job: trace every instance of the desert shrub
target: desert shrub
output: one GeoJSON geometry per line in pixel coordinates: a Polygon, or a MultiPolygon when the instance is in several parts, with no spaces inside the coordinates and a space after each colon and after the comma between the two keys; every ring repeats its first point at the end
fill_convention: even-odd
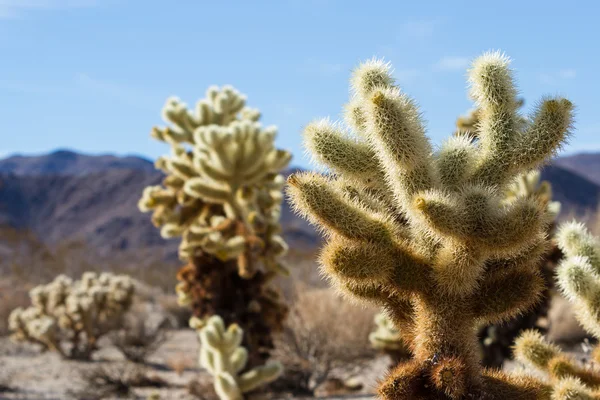
{"type": "Polygon", "coordinates": [[[149,326],[146,313],[138,314],[129,313],[126,317],[121,328],[110,333],[109,337],[111,342],[123,355],[128,360],[137,363],[145,363],[150,355],[155,353],[158,349],[169,337],[168,333],[162,324],[153,327],[149,326]]]}
{"type": "Polygon", "coordinates": [[[80,374],[80,387],[68,393],[77,399],[94,400],[98,400],[106,398],[129,398],[133,396],[132,388],[141,387],[165,387],[169,384],[162,379],[156,376],[147,374],[146,369],[136,364],[126,362],[124,363],[99,365],[89,369],[84,369],[80,374]]]}
{"type": "Polygon", "coordinates": [[[157,301],[159,305],[166,315],[167,319],[171,322],[171,325],[175,328],[181,328],[188,327],[189,320],[192,316],[192,311],[187,307],[183,307],[178,304],[176,295],[163,295],[159,296],[157,301]]]}
{"type": "Polygon", "coordinates": [[[27,341],[39,344],[46,350],[53,350],[68,358],[89,359],[92,353],[97,347],[97,342],[100,337],[112,330],[118,328],[125,313],[132,304],[134,289],[133,281],[127,276],[119,276],[108,273],[98,274],[88,272],[83,274],[80,280],[74,281],[65,275],[60,275],[47,285],[40,285],[30,290],[31,306],[25,309],[20,307],[13,310],[9,317],[9,328],[13,333],[12,338],[18,341],[27,341]],[[66,350],[62,344],[68,344],[66,350]]]}
{"type": "Polygon", "coordinates": [[[9,330],[8,321],[10,313],[15,309],[19,307],[26,307],[29,303],[28,290],[26,286],[11,279],[0,283],[0,337],[9,334],[9,330]]]}
{"type": "Polygon", "coordinates": [[[274,357],[284,364],[284,375],[272,385],[277,389],[290,390],[299,394],[312,394],[317,387],[331,377],[334,372],[343,372],[360,365],[374,356],[374,351],[369,344],[368,337],[373,325],[375,309],[361,307],[343,300],[330,289],[309,289],[300,285],[295,289],[295,297],[283,332],[277,336],[274,357]]]}

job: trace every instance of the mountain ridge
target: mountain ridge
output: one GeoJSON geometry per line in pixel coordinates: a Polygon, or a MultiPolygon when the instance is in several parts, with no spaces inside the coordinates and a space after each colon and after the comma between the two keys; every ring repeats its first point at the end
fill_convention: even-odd
{"type": "MultiPolygon", "coordinates": [[[[69,239],[81,239],[102,252],[152,248],[162,249],[171,254],[176,254],[177,240],[164,240],[150,221],[150,215],[141,213],[137,208],[137,202],[146,186],[159,184],[164,176],[162,172],[155,169],[152,162],[144,158],[135,156],[93,155],[81,154],[73,151],[60,150],[37,156],[13,156],[0,161],[0,223],[21,229],[29,230],[46,242],[53,243],[69,239]]],[[[586,164],[580,160],[569,168],[562,167],[560,160],[543,168],[542,177],[553,185],[554,198],[563,204],[563,215],[571,214],[582,215],[588,210],[595,209],[600,201],[600,185],[574,171],[586,164]]],[[[285,238],[292,248],[315,248],[319,242],[319,235],[306,221],[297,217],[286,202],[282,211],[282,223],[285,238]]],[[[289,168],[285,174],[303,170],[300,168],[289,168]]],[[[600,152],[595,156],[600,160],[600,152]]]]}

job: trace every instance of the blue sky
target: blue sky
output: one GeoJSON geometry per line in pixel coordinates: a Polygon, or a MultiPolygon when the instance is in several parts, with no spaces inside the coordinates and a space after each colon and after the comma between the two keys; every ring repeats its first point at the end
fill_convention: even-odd
{"type": "Polygon", "coordinates": [[[231,84],[248,95],[249,105],[263,110],[263,123],[279,126],[278,146],[294,151],[294,165],[309,166],[300,142],[302,127],[316,117],[338,118],[348,95],[347,77],[356,63],[373,56],[383,57],[394,65],[397,82],[420,103],[433,141],[438,143],[452,131],[455,118],[472,107],[466,95],[465,70],[470,59],[489,49],[501,49],[511,56],[522,95],[530,108],[544,93],[568,96],[577,106],[576,132],[565,152],[600,151],[600,52],[598,48],[600,3],[552,1],[503,1],[494,9],[489,2],[428,2],[327,0],[219,1],[181,0],[0,0],[0,114],[2,126],[0,156],[15,153],[38,154],[62,147],[90,153],[134,154],[155,158],[169,149],[148,137],[152,125],[161,124],[160,111],[167,96],[176,95],[192,105],[210,84],[231,84]]]}

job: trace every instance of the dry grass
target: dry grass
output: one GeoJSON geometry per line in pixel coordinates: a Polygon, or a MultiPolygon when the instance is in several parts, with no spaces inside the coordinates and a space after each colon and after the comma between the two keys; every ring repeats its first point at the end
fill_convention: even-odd
{"type": "Polygon", "coordinates": [[[191,318],[192,314],[190,307],[182,307],[177,303],[177,299],[175,295],[160,295],[157,301],[159,305],[166,314],[168,319],[170,320],[174,328],[185,328],[189,327],[189,319],[191,318]]]}
{"type": "Polygon", "coordinates": [[[169,337],[167,332],[163,326],[150,327],[147,322],[148,315],[144,313],[128,313],[125,319],[122,328],[110,334],[109,338],[112,344],[124,355],[127,360],[137,363],[143,363],[147,362],[148,357],[155,353],[158,349],[169,337]]]}
{"type": "Polygon", "coordinates": [[[12,375],[5,371],[0,369],[0,394],[7,393],[15,393],[19,391],[16,387],[12,386],[11,382],[12,380],[12,375]]]}
{"type": "Polygon", "coordinates": [[[296,287],[294,299],[283,333],[276,338],[276,349],[273,355],[285,365],[285,375],[273,384],[282,390],[290,390],[297,394],[312,394],[317,387],[335,373],[343,373],[373,358],[375,354],[368,342],[368,335],[373,326],[374,309],[360,307],[340,298],[332,289],[309,289],[300,285],[296,287]]]}
{"type": "Polygon", "coordinates": [[[168,358],[166,363],[168,367],[172,370],[179,376],[181,376],[185,370],[195,367],[194,366],[195,359],[190,359],[189,354],[178,354],[168,358]]]}
{"type": "Polygon", "coordinates": [[[107,398],[107,397],[126,398],[133,397],[132,389],[138,387],[164,387],[168,386],[167,382],[155,376],[148,375],[145,369],[136,364],[126,363],[106,365],[100,365],[91,369],[82,371],[80,378],[83,386],[79,389],[70,393],[73,396],[79,399],[93,400],[107,398]]]}
{"type": "Polygon", "coordinates": [[[8,318],[10,314],[15,308],[28,306],[30,302],[28,295],[29,286],[23,284],[15,281],[14,279],[8,279],[0,281],[0,337],[9,334],[8,325],[8,318]]]}

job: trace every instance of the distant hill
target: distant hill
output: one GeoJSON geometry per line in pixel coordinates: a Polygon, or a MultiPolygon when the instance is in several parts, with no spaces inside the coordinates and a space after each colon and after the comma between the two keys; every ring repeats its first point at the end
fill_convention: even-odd
{"type": "Polygon", "coordinates": [[[555,163],[557,165],[568,170],[576,173],[599,185],[600,185],[600,153],[581,153],[575,155],[558,158],[555,163]]]}
{"type": "Polygon", "coordinates": [[[561,216],[565,217],[571,214],[582,215],[591,210],[595,210],[600,204],[600,185],[589,180],[583,176],[557,165],[548,165],[542,171],[542,179],[550,182],[552,186],[553,196],[554,200],[561,202],[561,216]]]}
{"type": "Polygon", "coordinates": [[[154,167],[153,162],[140,157],[132,156],[120,157],[112,155],[87,155],[68,150],[58,150],[48,154],[36,156],[14,155],[4,159],[0,160],[0,173],[9,173],[22,176],[29,175],[85,175],[99,172],[103,172],[109,169],[119,169],[136,170],[150,172],[154,172],[154,167]]]}
{"type": "MultiPolygon", "coordinates": [[[[164,241],[150,221],[150,215],[139,212],[137,202],[145,186],[159,184],[163,176],[162,172],[155,170],[151,162],[139,157],[93,156],[62,150],[40,156],[13,156],[0,161],[0,224],[7,223],[14,227],[28,229],[48,243],[58,242],[65,239],[83,239],[102,253],[145,248],[159,248],[175,254],[178,240],[164,241]]],[[[582,214],[591,209],[595,209],[600,200],[600,185],[562,166],[562,158],[543,170],[542,177],[552,183],[555,199],[563,203],[563,215],[572,213],[582,214]]],[[[282,222],[286,239],[292,248],[314,248],[319,242],[317,233],[306,221],[295,216],[286,202],[283,209],[282,222]]],[[[286,174],[297,171],[291,168],[286,174]]]]}
{"type": "MultiPolygon", "coordinates": [[[[0,224],[7,224],[13,227],[30,230],[48,244],[67,239],[82,239],[102,253],[143,248],[164,248],[175,255],[178,240],[165,241],[150,221],[150,214],[141,213],[136,206],[145,186],[159,184],[163,178],[163,173],[154,169],[150,161],[136,157],[92,156],[64,151],[58,151],[42,156],[13,156],[0,162],[0,224]]],[[[285,235],[292,247],[314,247],[318,241],[315,231],[303,220],[296,217],[285,203],[281,217],[285,235]]]]}

